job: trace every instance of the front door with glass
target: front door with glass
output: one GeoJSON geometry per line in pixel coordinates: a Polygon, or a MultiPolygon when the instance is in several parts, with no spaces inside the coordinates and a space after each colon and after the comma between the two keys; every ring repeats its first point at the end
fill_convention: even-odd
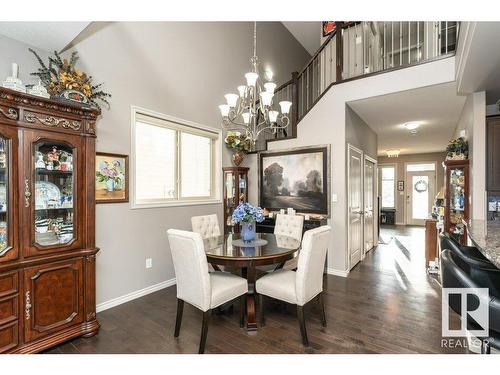
{"type": "Polygon", "coordinates": [[[435,171],[407,171],[406,177],[407,195],[407,216],[406,221],[408,225],[424,225],[431,212],[434,198],[436,194],[435,189],[436,176],[435,171]]]}

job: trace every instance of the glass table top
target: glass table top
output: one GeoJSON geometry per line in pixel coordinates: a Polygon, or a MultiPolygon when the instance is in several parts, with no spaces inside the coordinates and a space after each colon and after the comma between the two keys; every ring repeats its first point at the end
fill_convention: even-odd
{"type": "Polygon", "coordinates": [[[258,259],[271,258],[293,253],[300,249],[301,242],[291,237],[269,233],[257,233],[256,240],[266,240],[267,244],[260,246],[240,246],[233,243],[236,240],[242,239],[239,234],[228,234],[224,236],[211,237],[204,239],[204,243],[205,251],[208,257],[226,258],[235,259],[258,259]]]}

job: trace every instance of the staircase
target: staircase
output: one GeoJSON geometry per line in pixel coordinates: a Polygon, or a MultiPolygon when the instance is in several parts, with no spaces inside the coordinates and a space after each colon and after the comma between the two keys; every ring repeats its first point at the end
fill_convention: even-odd
{"type": "Polygon", "coordinates": [[[358,21],[354,22],[336,22],[336,30],[328,36],[317,51],[301,71],[292,73],[292,78],[275,91],[274,101],[290,100],[293,104],[290,115],[291,121],[288,130],[267,135],[257,142],[254,152],[265,151],[269,142],[296,137],[297,126],[304,117],[330,88],[334,85],[386,72],[404,68],[449,57],[455,54],[458,39],[459,23],[454,21],[433,21],[395,22],[358,21]]]}

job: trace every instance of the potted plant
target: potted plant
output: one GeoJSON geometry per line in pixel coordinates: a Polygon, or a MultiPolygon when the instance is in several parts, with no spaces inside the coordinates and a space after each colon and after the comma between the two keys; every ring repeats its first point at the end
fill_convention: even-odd
{"type": "Polygon", "coordinates": [[[232,218],[235,223],[241,223],[241,236],[244,242],[248,242],[253,241],[256,236],[256,222],[262,222],[264,219],[263,211],[260,207],[256,207],[244,202],[239,204],[237,208],[233,211],[232,218]]]}
{"type": "Polygon", "coordinates": [[[463,137],[459,137],[459,138],[451,140],[448,145],[446,149],[447,153],[446,160],[463,160],[468,159],[468,143],[463,137]]]}
{"type": "Polygon", "coordinates": [[[252,140],[247,134],[243,134],[239,132],[228,131],[226,136],[224,140],[228,148],[235,150],[235,151],[232,157],[233,162],[235,166],[239,166],[243,160],[246,153],[250,151],[252,147],[252,140]]]}

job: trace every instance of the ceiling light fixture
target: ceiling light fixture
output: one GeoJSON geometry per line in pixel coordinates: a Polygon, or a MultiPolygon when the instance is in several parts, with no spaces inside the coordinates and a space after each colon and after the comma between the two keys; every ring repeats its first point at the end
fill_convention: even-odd
{"type": "Polygon", "coordinates": [[[400,150],[398,149],[390,149],[392,150],[387,150],[386,152],[388,157],[391,158],[395,158],[393,157],[397,158],[399,156],[400,152],[400,150]]]}
{"type": "Polygon", "coordinates": [[[245,74],[246,84],[238,86],[238,94],[231,93],[224,95],[227,103],[219,106],[222,118],[222,125],[225,130],[237,130],[247,134],[255,145],[260,134],[264,131],[275,134],[279,131],[287,128],[290,121],[290,113],[292,102],[284,100],[277,103],[278,99],[275,95],[276,84],[270,80],[274,79],[272,69],[267,68],[264,75],[265,81],[261,80],[259,74],[258,69],[259,61],[256,54],[256,46],[257,40],[256,28],[257,26],[254,21],[253,48],[253,55],[250,60],[252,67],[252,71],[245,74]],[[279,109],[277,108],[276,104],[279,104],[279,109]]]}
{"type": "Polygon", "coordinates": [[[412,135],[415,135],[417,132],[418,127],[419,129],[420,123],[418,122],[408,122],[402,125],[407,129],[408,130],[409,130],[412,135]]]}

